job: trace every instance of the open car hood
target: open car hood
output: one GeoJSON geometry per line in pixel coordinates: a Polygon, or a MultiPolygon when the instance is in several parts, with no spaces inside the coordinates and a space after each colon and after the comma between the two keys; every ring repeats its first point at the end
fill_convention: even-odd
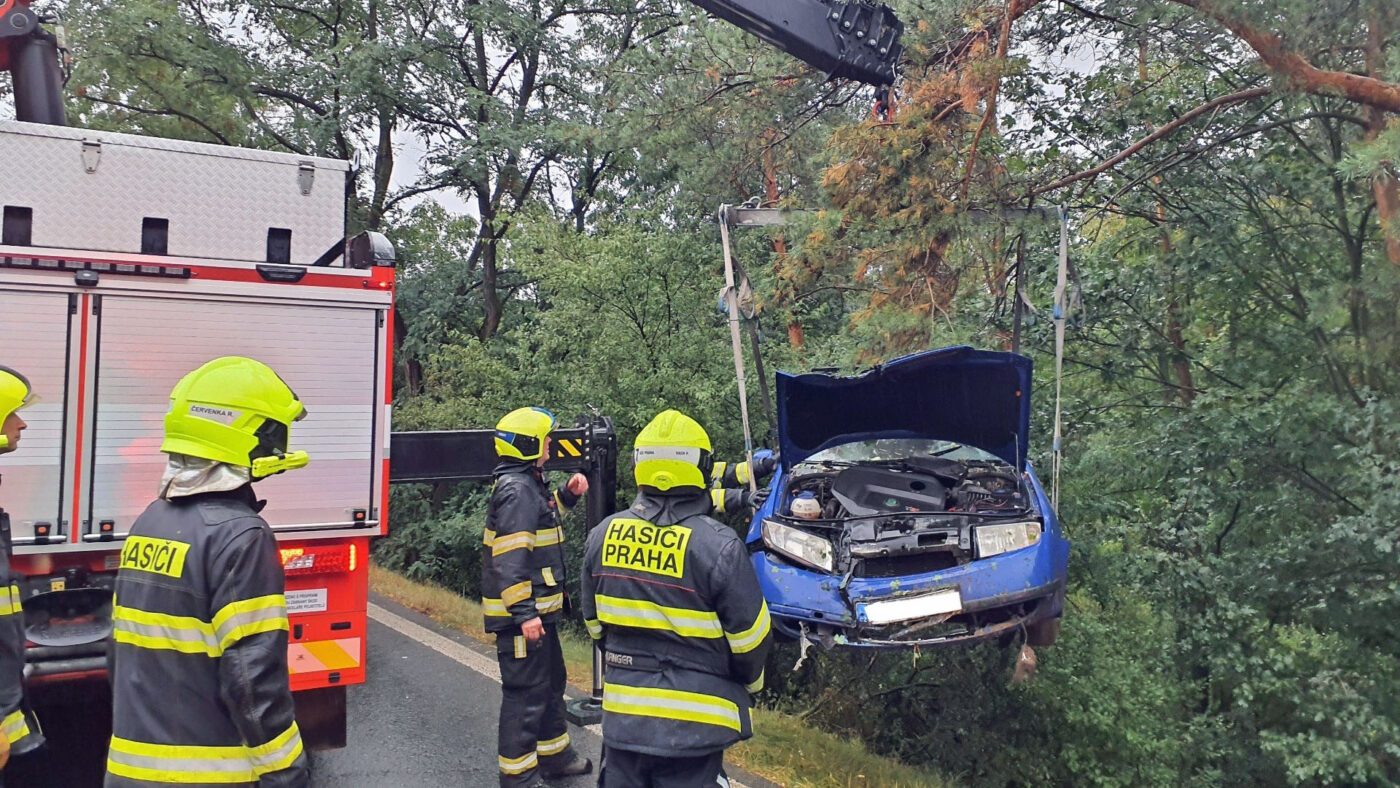
{"type": "Polygon", "coordinates": [[[777,373],[777,420],[782,464],[786,469],[825,448],[852,441],[879,438],[918,438],[946,440],[985,450],[1012,464],[1019,471],[1025,467],[1029,426],[1032,359],[1008,352],[979,351],[963,345],[905,356],[856,376],[843,377],[814,373],[798,375],[777,373]]]}

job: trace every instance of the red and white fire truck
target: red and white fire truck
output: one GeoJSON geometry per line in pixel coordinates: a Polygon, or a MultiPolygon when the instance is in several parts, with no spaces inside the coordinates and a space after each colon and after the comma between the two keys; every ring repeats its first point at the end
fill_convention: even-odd
{"type": "Polygon", "coordinates": [[[330,747],[344,742],[346,686],[364,682],[369,537],[386,533],[392,363],[393,249],[372,232],[345,240],[348,162],[16,121],[0,123],[0,362],[26,374],[42,401],[27,410],[23,450],[0,457],[4,506],[11,516],[16,570],[22,572],[31,686],[105,672],[112,588],[122,540],[134,519],[154,497],[166,460],[159,447],[169,393],[180,377],[209,359],[229,354],[256,358],[277,370],[307,405],[308,415],[292,429],[293,445],[310,453],[310,466],[260,482],[256,492],[269,502],[262,514],[278,534],[287,579],[291,683],[306,738],[330,747]]]}

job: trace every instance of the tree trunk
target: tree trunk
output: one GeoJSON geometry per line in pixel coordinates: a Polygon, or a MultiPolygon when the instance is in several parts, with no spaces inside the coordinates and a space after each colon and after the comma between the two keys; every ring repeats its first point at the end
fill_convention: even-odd
{"type": "Polygon", "coordinates": [[[483,215],[481,233],[478,242],[483,245],[480,258],[481,264],[484,316],[478,335],[482,341],[488,340],[496,334],[501,323],[503,312],[503,303],[498,290],[497,247],[496,227],[494,220],[488,220],[483,215]]]}
{"type": "MultiPolygon", "coordinates": [[[[1400,267],[1400,189],[1393,164],[1388,162],[1373,179],[1372,188],[1377,207],[1377,214],[1389,263],[1400,267]]],[[[1385,44],[1394,26],[1395,10],[1391,0],[1378,3],[1373,2],[1368,11],[1368,35],[1366,49],[1366,69],[1371,78],[1385,79],[1387,64],[1385,44]]],[[[1382,134],[1392,116],[1379,107],[1371,106],[1367,116],[1366,139],[1371,140],[1382,134]]]]}
{"type": "MultiPolygon", "coordinates": [[[[386,96],[379,96],[377,109],[378,137],[375,154],[373,178],[373,189],[366,229],[379,230],[381,226],[394,166],[394,155],[391,137],[397,120],[391,101],[386,96]]],[[[368,15],[367,40],[377,41],[379,29],[379,0],[371,0],[367,7],[368,15]]]]}
{"type": "Polygon", "coordinates": [[[1173,250],[1171,239],[1166,226],[1165,206],[1160,201],[1156,207],[1158,222],[1159,241],[1163,262],[1169,271],[1167,282],[1168,292],[1167,321],[1167,337],[1171,345],[1171,360],[1176,386],[1176,394],[1187,408],[1192,404],[1195,394],[1193,376],[1186,347],[1181,309],[1181,297],[1174,265],[1170,258],[1173,250]]]}
{"type": "Polygon", "coordinates": [[[1400,192],[1395,174],[1385,171],[1373,179],[1373,191],[1377,205],[1377,212],[1384,238],[1387,257],[1391,264],[1400,267],[1400,192]]]}
{"type": "Polygon", "coordinates": [[[421,362],[404,351],[403,346],[408,334],[408,329],[401,312],[396,310],[394,316],[394,355],[396,359],[401,359],[404,366],[404,372],[408,396],[416,396],[422,392],[423,375],[421,362]]]}
{"type": "Polygon", "coordinates": [[[379,132],[375,155],[373,179],[373,191],[368,218],[368,229],[379,230],[382,222],[394,165],[394,155],[392,141],[392,136],[396,120],[392,108],[382,104],[378,112],[379,132]]]}

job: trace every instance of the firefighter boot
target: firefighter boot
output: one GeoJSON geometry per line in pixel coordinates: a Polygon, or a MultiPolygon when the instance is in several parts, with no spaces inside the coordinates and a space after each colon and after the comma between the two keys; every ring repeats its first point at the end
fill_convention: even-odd
{"type": "Polygon", "coordinates": [[[593,765],[591,760],[571,749],[564,754],[563,763],[553,764],[542,762],[541,771],[544,777],[552,779],[567,776],[584,775],[592,772],[593,765]]]}

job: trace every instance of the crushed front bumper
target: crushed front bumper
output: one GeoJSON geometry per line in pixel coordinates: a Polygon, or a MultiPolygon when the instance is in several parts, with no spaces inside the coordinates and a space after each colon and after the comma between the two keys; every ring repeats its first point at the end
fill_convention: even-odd
{"type": "Polygon", "coordinates": [[[1069,544],[1052,530],[1037,545],[948,569],[890,578],[844,578],[794,565],[760,548],[751,556],[777,629],[791,637],[803,637],[826,646],[895,647],[928,646],[974,642],[1011,634],[1025,626],[1062,615],[1069,544]],[[879,624],[863,619],[863,607],[875,603],[914,599],[955,588],[961,601],[956,609],[934,615],[879,624]]]}

